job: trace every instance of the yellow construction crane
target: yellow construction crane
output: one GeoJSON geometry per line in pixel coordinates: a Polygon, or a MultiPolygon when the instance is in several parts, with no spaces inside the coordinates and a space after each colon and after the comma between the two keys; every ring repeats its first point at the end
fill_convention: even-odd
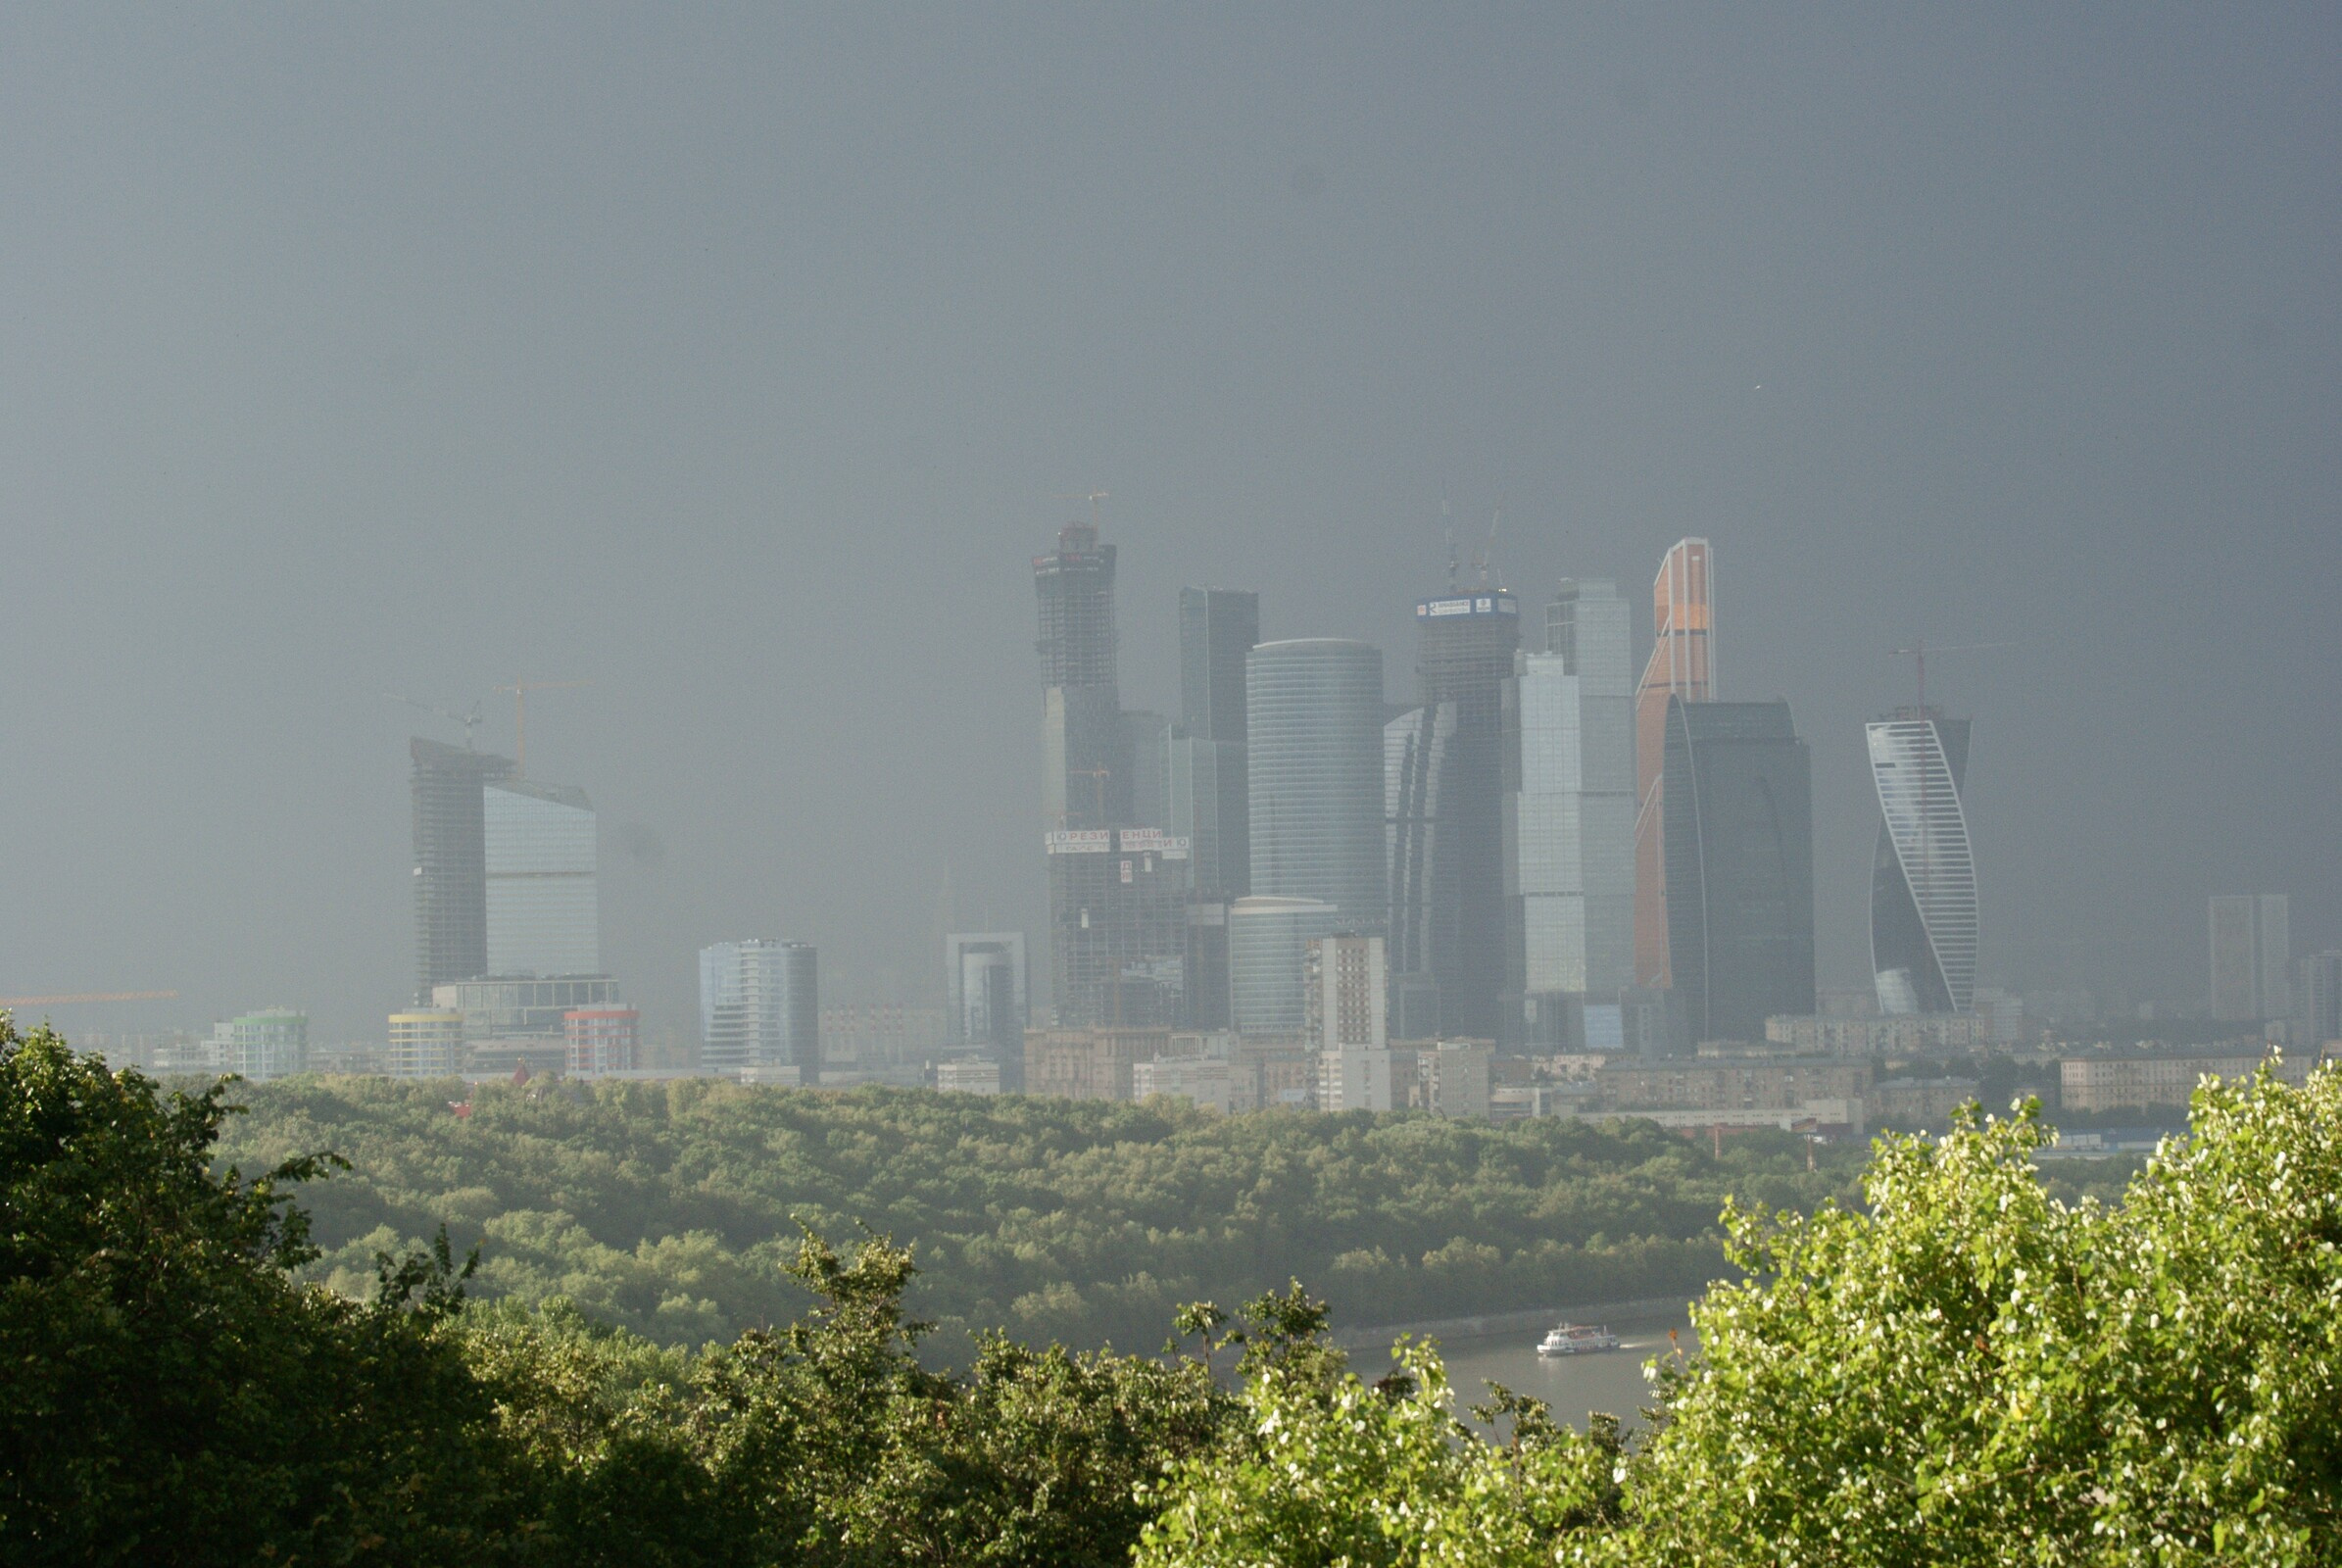
{"type": "Polygon", "coordinates": [[[509,692],[515,696],[515,770],[518,775],[525,777],[525,696],[531,690],[575,689],[588,687],[592,683],[584,681],[550,681],[530,682],[517,675],[513,685],[496,688],[499,693],[509,692]]]}
{"type": "Polygon", "coordinates": [[[102,1003],[177,999],[179,993],[175,990],[155,990],[96,993],[60,994],[0,998],[0,1008],[9,1008],[102,1003]]]}

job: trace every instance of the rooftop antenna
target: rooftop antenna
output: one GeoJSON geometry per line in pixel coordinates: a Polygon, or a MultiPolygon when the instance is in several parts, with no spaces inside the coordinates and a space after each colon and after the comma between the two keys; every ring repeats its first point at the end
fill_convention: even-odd
{"type": "Polygon", "coordinates": [[[444,718],[463,727],[466,752],[474,750],[474,729],[482,720],[482,704],[476,701],[467,714],[460,714],[434,705],[396,693],[384,692],[382,696],[388,700],[398,701],[444,718]]]}

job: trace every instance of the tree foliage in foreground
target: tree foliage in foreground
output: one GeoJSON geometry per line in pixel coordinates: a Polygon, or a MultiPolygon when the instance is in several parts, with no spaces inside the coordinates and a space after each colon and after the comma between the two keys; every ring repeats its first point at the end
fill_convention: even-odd
{"type": "Polygon", "coordinates": [[[1972,1110],[1947,1140],[1881,1139],[1866,1184],[1868,1213],[1829,1207],[1809,1220],[1737,1207],[1727,1218],[1747,1283],[1716,1287],[1695,1310],[1700,1356],[1653,1365],[1659,1418],[1649,1439],[1629,1448],[1599,1420],[1586,1436],[1555,1427],[1541,1408],[1498,1394],[1512,1441],[1481,1444],[1454,1422],[1436,1357],[1411,1351],[1394,1386],[1254,1378],[1239,1439],[1177,1469],[1139,1558],[1154,1568],[1247,1564],[1810,1563],[1819,1564],[2328,1564],[2342,1562],[2342,1078],[2327,1070],[2298,1091],[2270,1078],[2198,1091],[2191,1139],[2165,1147],[2117,1207],[2048,1199],[2029,1169],[2043,1131],[2030,1107],[2011,1121],[1979,1122],[1972,1110]]]}
{"type": "Polygon", "coordinates": [[[225,1107],[219,1095],[171,1095],[0,1024],[0,1562],[696,1565],[1215,1565],[1843,1564],[2337,1564],[2342,1550],[2342,1077],[2292,1089],[2270,1078],[2198,1093],[2192,1138],[2150,1160],[2119,1207],[2056,1200],[2031,1175],[2038,1121],[1965,1121],[1947,1140],[1881,1139],[1866,1181],[1867,1210],[1826,1205],[1810,1219],[1735,1204],[1726,1218],[1747,1283],[1714,1288],[1697,1310],[1699,1357],[1657,1363],[1647,1437],[1598,1416],[1580,1434],[1534,1400],[1490,1389],[1491,1441],[1462,1425],[1436,1350],[1402,1345],[1391,1374],[1368,1384],[1326,1340],[1327,1307],[1294,1285],[1229,1315],[1204,1302],[1176,1315],[1189,1351],[1153,1361],[990,1339],[965,1377],[922,1367],[904,1301],[914,1258],[876,1235],[846,1252],[802,1232],[787,1266],[813,1308],[791,1324],[697,1351],[657,1344],[559,1301],[466,1303],[464,1267],[441,1244],[379,1263],[363,1304],[299,1277],[311,1250],[285,1188],[332,1163],[305,1154],[253,1179],[211,1163],[225,1107]],[[1234,1352],[1239,1395],[1224,1392],[1214,1364],[1234,1352]]]}

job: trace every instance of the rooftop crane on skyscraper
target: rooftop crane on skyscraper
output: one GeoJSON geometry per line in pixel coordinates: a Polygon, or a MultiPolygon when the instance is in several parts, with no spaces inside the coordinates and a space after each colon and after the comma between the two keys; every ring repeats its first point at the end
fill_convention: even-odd
{"type": "Polygon", "coordinates": [[[442,717],[463,727],[466,751],[474,750],[473,731],[482,720],[482,703],[475,701],[468,714],[460,714],[434,705],[400,694],[384,692],[382,696],[386,699],[400,702],[442,717]]]}

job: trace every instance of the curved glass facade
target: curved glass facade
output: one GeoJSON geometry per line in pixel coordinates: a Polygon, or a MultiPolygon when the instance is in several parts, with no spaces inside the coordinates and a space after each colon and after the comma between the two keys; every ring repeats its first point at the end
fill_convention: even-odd
{"type": "Polygon", "coordinates": [[[1323,900],[1337,906],[1350,929],[1379,931],[1386,914],[1382,654],[1373,645],[1345,639],[1299,639],[1261,644],[1246,659],[1247,780],[1250,825],[1250,888],[1258,896],[1323,900]]]}
{"type": "Polygon", "coordinates": [[[1962,800],[1970,730],[1968,720],[1946,720],[1927,710],[1866,725],[1869,756],[1882,819],[1874,858],[1871,939],[1875,980],[1881,1012],[1968,1012],[1973,1006],[1978,941],[1977,892],[1973,851],[1962,800]]]}

